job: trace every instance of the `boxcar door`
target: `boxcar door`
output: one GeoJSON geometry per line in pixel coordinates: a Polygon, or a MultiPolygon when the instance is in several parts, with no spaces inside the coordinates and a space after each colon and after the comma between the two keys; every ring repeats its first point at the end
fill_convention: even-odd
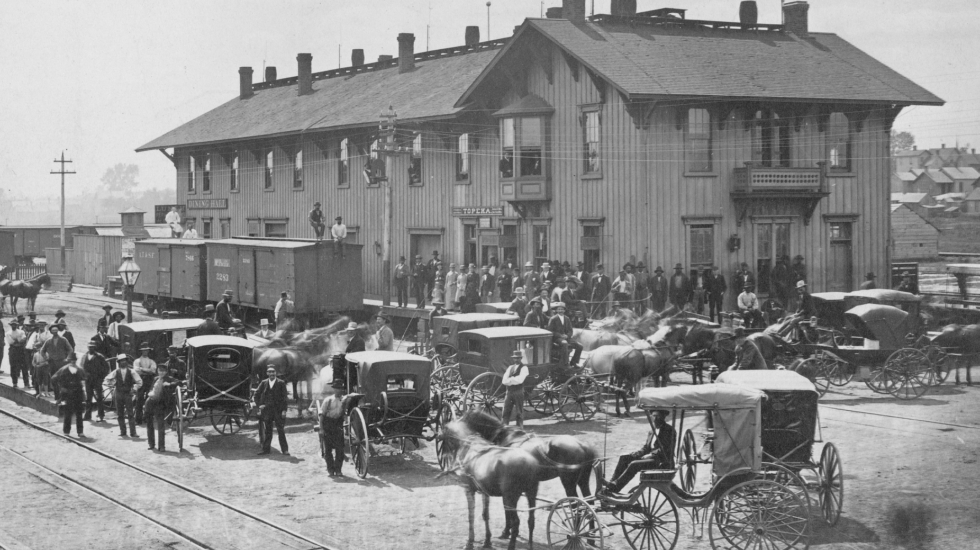
{"type": "Polygon", "coordinates": [[[172,266],[171,249],[168,247],[158,247],[157,252],[158,257],[157,278],[157,294],[165,296],[170,296],[172,291],[171,284],[171,276],[172,266]]]}
{"type": "Polygon", "coordinates": [[[256,250],[255,255],[257,299],[257,304],[267,306],[278,301],[280,292],[286,288],[294,291],[292,298],[298,304],[301,297],[295,294],[295,289],[292,281],[286,281],[283,272],[291,272],[290,266],[282,266],[271,250],[256,250]]]}
{"type": "Polygon", "coordinates": [[[239,303],[256,305],[256,270],[255,253],[253,249],[239,249],[238,297],[239,303]]]}

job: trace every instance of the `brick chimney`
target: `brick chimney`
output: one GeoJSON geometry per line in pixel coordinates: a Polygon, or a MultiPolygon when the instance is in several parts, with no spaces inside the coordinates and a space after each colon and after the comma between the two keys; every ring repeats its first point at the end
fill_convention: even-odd
{"type": "Polygon", "coordinates": [[[252,91],[252,81],[253,69],[250,67],[240,67],[239,71],[240,79],[240,100],[248,99],[254,95],[252,91]]]}
{"type": "Polygon", "coordinates": [[[353,49],[351,55],[351,63],[354,68],[365,64],[365,55],[363,49],[353,49]]]}
{"type": "Polygon", "coordinates": [[[415,70],[414,55],[414,48],[415,36],[411,33],[400,33],[397,39],[399,46],[399,73],[405,73],[415,70]]]}
{"type": "Polygon", "coordinates": [[[270,66],[265,68],[265,82],[274,82],[277,78],[277,72],[276,67],[270,66]]]}
{"type": "Polygon", "coordinates": [[[581,23],[585,21],[586,11],[586,5],[585,0],[562,0],[562,17],[574,23],[581,23]]]}
{"type": "Polygon", "coordinates": [[[809,36],[808,29],[808,15],[809,5],[806,1],[800,0],[795,0],[783,4],[782,10],[783,16],[783,24],[787,31],[801,38],[806,38],[809,36]]]}
{"type": "Polygon", "coordinates": [[[307,95],[313,92],[312,83],[312,55],[309,53],[301,53],[297,55],[298,71],[298,95],[307,95]]]}
{"type": "Polygon", "coordinates": [[[546,18],[551,19],[561,19],[563,15],[563,7],[549,7],[546,11],[546,18]]]}
{"type": "Polygon", "coordinates": [[[477,26],[467,26],[465,30],[465,46],[474,46],[480,42],[480,28],[477,26]]]}
{"type": "Polygon", "coordinates": [[[745,0],[740,3],[739,14],[739,21],[744,26],[755,26],[758,22],[758,7],[755,0],[745,0]]]}
{"type": "Polygon", "coordinates": [[[625,17],[635,16],[637,12],[637,4],[636,0],[612,0],[611,7],[611,15],[625,17]]]}
{"type": "Polygon", "coordinates": [[[391,55],[379,55],[378,62],[386,62],[390,61],[395,58],[391,55]]]}

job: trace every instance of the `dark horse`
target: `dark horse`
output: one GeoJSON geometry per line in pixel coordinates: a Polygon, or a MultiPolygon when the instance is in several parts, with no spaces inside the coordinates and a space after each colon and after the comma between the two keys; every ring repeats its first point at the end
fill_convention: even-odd
{"type": "Polygon", "coordinates": [[[520,521],[516,508],[521,495],[525,495],[528,503],[528,548],[533,549],[534,512],[539,484],[539,461],[529,452],[521,448],[495,446],[471,430],[461,421],[453,421],[444,426],[445,449],[454,462],[450,470],[438,475],[456,474],[461,481],[467,498],[469,528],[466,549],[472,550],[475,538],[474,527],[475,493],[480,492],[483,496],[483,518],[485,526],[484,548],[492,548],[489,522],[489,497],[502,497],[505,510],[505,530],[503,534],[509,539],[508,550],[515,550],[520,521]]]}
{"type": "Polygon", "coordinates": [[[11,311],[14,315],[18,315],[17,306],[18,299],[26,299],[28,302],[28,311],[34,311],[36,299],[42,287],[46,287],[50,285],[50,279],[49,275],[45,273],[27,280],[6,280],[0,281],[0,293],[11,298],[11,311]]]}
{"type": "Polygon", "coordinates": [[[576,492],[577,487],[581,497],[591,496],[589,479],[597,454],[592,447],[569,435],[543,436],[528,433],[514,427],[506,426],[496,417],[476,410],[464,413],[459,421],[469,429],[493,444],[506,447],[518,447],[531,453],[539,461],[541,481],[559,478],[568,497],[580,496],[576,492]]]}

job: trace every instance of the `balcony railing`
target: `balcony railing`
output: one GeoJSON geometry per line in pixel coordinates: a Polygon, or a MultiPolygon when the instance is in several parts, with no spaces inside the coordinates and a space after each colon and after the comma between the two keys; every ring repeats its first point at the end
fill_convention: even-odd
{"type": "Polygon", "coordinates": [[[796,168],[759,166],[752,163],[746,163],[745,168],[735,168],[735,191],[741,193],[826,193],[826,181],[823,163],[816,167],[796,168]]]}

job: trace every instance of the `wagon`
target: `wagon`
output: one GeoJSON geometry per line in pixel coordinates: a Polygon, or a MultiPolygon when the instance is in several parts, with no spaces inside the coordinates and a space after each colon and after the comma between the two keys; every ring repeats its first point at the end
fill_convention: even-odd
{"type": "Polygon", "coordinates": [[[639,474],[639,484],[627,494],[616,494],[606,491],[601,460],[594,469],[599,481],[597,495],[583,498],[567,496],[552,505],[547,522],[547,537],[551,547],[604,549],[611,527],[620,527],[628,544],[635,550],[671,549],[676,546],[680,530],[678,507],[684,509],[703,535],[704,522],[709,522],[709,539],[713,548],[744,548],[805,549],[809,542],[809,509],[804,488],[795,487],[794,473],[784,467],[765,462],[762,423],[764,392],[753,388],[721,383],[703,385],[645,389],[640,391],[638,401],[653,429],[652,411],[666,409],[673,412],[672,423],[679,433],[684,430],[685,412],[705,410],[715,425],[711,485],[703,492],[688,491],[675,483],[676,470],[647,470],[639,474]]]}
{"type": "Polygon", "coordinates": [[[120,324],[118,329],[120,350],[133,358],[139,355],[139,349],[143,343],[149,344],[151,349],[149,357],[158,363],[168,361],[167,348],[172,345],[180,346],[189,338],[196,336],[198,329],[202,323],[202,319],[167,319],[124,324],[120,324]]]}
{"type": "Polygon", "coordinates": [[[463,409],[479,409],[501,418],[505,389],[502,383],[502,375],[513,362],[512,355],[515,350],[520,350],[529,369],[529,374],[524,383],[526,397],[525,406],[547,416],[556,412],[569,421],[590,419],[601,409],[601,385],[590,375],[579,368],[569,368],[552,356],[552,332],[532,327],[513,326],[468,330],[459,333],[458,371],[460,384],[466,387],[462,400],[463,409]]]}
{"type": "Polygon", "coordinates": [[[187,339],[184,343],[187,359],[187,376],[186,385],[177,388],[175,404],[175,428],[179,446],[182,450],[184,429],[194,421],[206,417],[221,435],[237,433],[249,417],[252,406],[252,366],[253,350],[260,346],[258,342],[238,337],[219,335],[205,335],[187,339]]]}
{"type": "Polygon", "coordinates": [[[438,392],[430,393],[431,362],[427,359],[413,354],[385,351],[367,351],[347,354],[345,358],[348,367],[347,390],[351,396],[345,421],[345,434],[350,450],[350,456],[359,477],[366,477],[369,469],[370,445],[397,444],[404,453],[410,443],[418,447],[419,440],[436,441],[437,455],[441,457],[445,454],[439,449],[444,442],[437,437],[443,424],[452,419],[452,412],[448,404],[440,400],[438,392]]]}

